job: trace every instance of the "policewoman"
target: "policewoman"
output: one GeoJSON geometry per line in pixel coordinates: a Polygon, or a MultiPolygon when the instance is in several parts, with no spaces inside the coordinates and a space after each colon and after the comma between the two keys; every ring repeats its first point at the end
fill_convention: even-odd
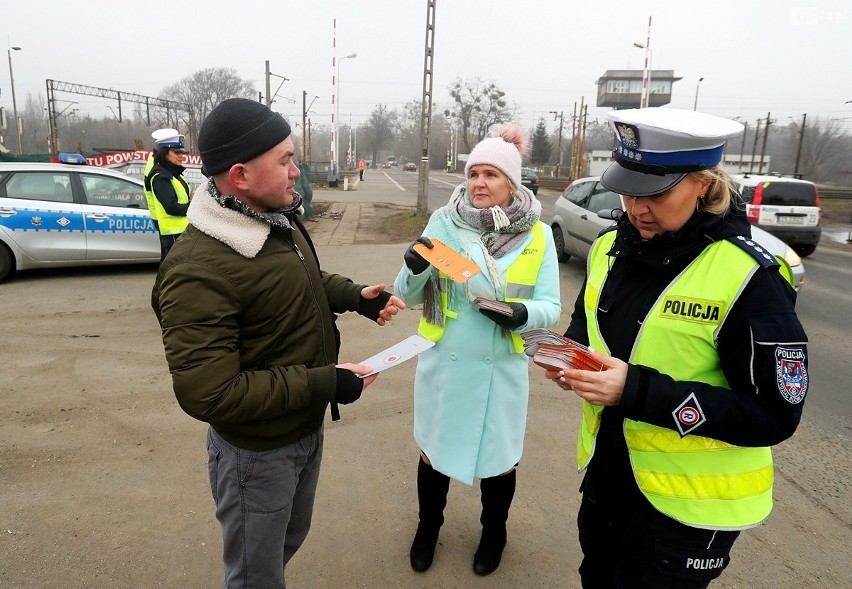
{"type": "Polygon", "coordinates": [[[186,216],[190,198],[190,188],[183,176],[182,155],[185,151],[184,144],[184,136],[174,129],[168,128],[155,131],[152,135],[155,141],[155,150],[146,164],[144,171],[144,188],[149,210],[160,234],[161,252],[161,263],[188,223],[186,216]]]}
{"type": "Polygon", "coordinates": [[[703,588],[722,573],[739,531],[759,525],[772,511],[773,463],[770,447],[790,437],[798,425],[808,388],[806,336],[794,310],[795,291],[779,271],[778,262],[750,239],[750,225],[729,177],[720,164],[726,140],[743,132],[741,124],[701,113],[665,108],[612,111],[608,116],[617,138],[615,161],[602,176],[604,186],[622,196],[624,211],[613,228],[602,233],[592,246],[584,286],[579,294],[566,335],[594,348],[594,356],[610,368],[602,372],[567,370],[546,374],[564,389],[571,389],[583,400],[578,445],[578,468],[585,472],[578,523],[583,559],[579,570],[583,587],[703,588]]]}
{"type": "Polygon", "coordinates": [[[465,169],[466,182],[456,188],[447,204],[433,213],[419,241],[431,246],[434,237],[476,263],[482,271],[461,284],[448,279],[410,246],[404,255],[404,264],[395,282],[395,293],[408,304],[423,304],[419,333],[437,344],[419,355],[414,386],[414,437],[421,451],[417,475],[419,522],[410,551],[410,565],[419,573],[431,567],[451,478],[470,486],[480,478],[482,534],[472,564],[477,575],[488,575],[499,566],[507,537],[506,525],[516,486],[516,469],[522,455],[529,393],[528,362],[519,333],[527,329],[549,327],[557,322],[561,311],[558,264],[551,231],[540,220],[541,204],[521,182],[521,163],[527,140],[520,127],[509,125],[500,129],[497,136],[484,139],[471,150],[465,169]],[[511,313],[507,316],[476,308],[471,304],[477,296],[509,302],[511,313]]]}

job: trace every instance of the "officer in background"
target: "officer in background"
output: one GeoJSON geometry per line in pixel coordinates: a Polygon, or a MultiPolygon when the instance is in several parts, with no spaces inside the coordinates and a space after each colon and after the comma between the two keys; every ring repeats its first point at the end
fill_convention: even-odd
{"type": "Polygon", "coordinates": [[[725,141],[743,132],[740,123],[699,113],[666,107],[614,111],[607,114],[618,140],[614,163],[602,175],[603,186],[621,195],[625,210],[613,228],[603,231],[591,248],[585,280],[565,335],[595,349],[592,355],[609,368],[600,372],[569,369],[546,374],[564,389],[573,389],[584,407],[578,442],[578,468],[585,471],[578,521],[579,538],[584,557],[579,570],[583,588],[633,587],[704,588],[729,564],[729,553],[741,530],[759,525],[772,511],[773,462],[770,447],[790,437],[798,426],[809,384],[806,336],[794,310],[796,292],[780,273],[777,261],[751,239],[751,228],[742,203],[721,164],[725,141]]]}
{"type": "Polygon", "coordinates": [[[144,188],[149,210],[160,235],[162,262],[174,243],[187,226],[186,213],[190,198],[190,188],[183,176],[185,169],[182,165],[182,154],[186,151],[184,147],[184,136],[175,129],[168,128],[155,131],[152,136],[155,141],[155,149],[144,168],[144,188]]]}

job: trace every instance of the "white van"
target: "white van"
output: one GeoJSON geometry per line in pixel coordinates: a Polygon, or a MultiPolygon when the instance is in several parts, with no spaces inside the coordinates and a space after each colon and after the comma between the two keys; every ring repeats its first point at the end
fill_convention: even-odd
{"type": "Polygon", "coordinates": [[[789,245],[801,256],[807,256],[814,252],[821,236],[821,213],[818,187],[812,182],[790,177],[767,175],[746,174],[738,175],[732,175],[747,206],[747,214],[751,223],[774,235],[789,245]]]}

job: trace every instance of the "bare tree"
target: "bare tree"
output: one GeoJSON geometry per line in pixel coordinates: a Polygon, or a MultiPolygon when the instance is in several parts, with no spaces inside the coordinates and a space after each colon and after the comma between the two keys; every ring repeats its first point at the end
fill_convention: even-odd
{"type": "Polygon", "coordinates": [[[398,126],[398,114],[394,111],[388,111],[386,105],[379,104],[372,112],[360,135],[362,138],[361,142],[366,150],[372,153],[372,161],[377,163],[378,159],[379,151],[392,147],[393,143],[394,133],[398,126]]]}
{"type": "Polygon", "coordinates": [[[492,127],[498,124],[510,121],[514,117],[515,108],[509,107],[505,97],[505,93],[493,82],[485,83],[478,77],[471,81],[463,81],[460,77],[450,84],[449,90],[450,96],[454,102],[453,108],[445,110],[444,114],[448,118],[454,119],[458,122],[462,135],[462,141],[468,154],[472,145],[484,139],[492,127]]]}
{"type": "MultiPolygon", "coordinates": [[[[22,127],[21,144],[23,153],[47,153],[47,124],[45,100],[42,94],[34,96],[28,92],[25,102],[23,112],[19,112],[22,127]]],[[[8,143],[14,140],[14,123],[12,113],[8,113],[10,122],[6,137],[8,143]]]]}
{"type": "MultiPolygon", "coordinates": [[[[398,124],[394,149],[395,155],[403,157],[407,161],[418,162],[421,157],[421,140],[420,136],[422,109],[422,100],[414,100],[405,104],[398,118],[398,124]]],[[[450,129],[447,119],[442,116],[435,116],[435,104],[431,116],[430,134],[429,167],[436,169],[444,169],[449,149],[450,129]]]]}
{"type": "Polygon", "coordinates": [[[422,104],[421,100],[415,100],[405,104],[397,120],[397,131],[394,148],[396,156],[404,158],[407,161],[415,161],[419,160],[420,154],[420,135],[422,104]]]}
{"type": "Polygon", "coordinates": [[[224,100],[231,98],[253,98],[257,97],[257,91],[252,83],[239,77],[235,69],[219,67],[200,70],[166,88],[161,93],[159,97],[187,104],[188,108],[186,112],[176,113],[178,119],[188,131],[191,145],[195,144],[197,134],[202,122],[213,108],[224,100]]]}
{"type": "Polygon", "coordinates": [[[802,142],[799,170],[806,179],[819,183],[834,182],[843,185],[848,178],[849,163],[852,158],[852,137],[836,124],[834,120],[827,121],[816,118],[806,124],[803,138],[801,134],[802,128],[800,123],[794,122],[788,126],[789,131],[784,134],[790,161],[784,164],[785,171],[793,171],[795,164],[795,156],[800,138],[802,142]]]}

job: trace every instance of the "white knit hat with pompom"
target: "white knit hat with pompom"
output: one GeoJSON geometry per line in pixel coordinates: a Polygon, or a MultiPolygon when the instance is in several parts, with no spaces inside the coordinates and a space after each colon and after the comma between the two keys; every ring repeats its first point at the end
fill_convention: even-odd
{"type": "Polygon", "coordinates": [[[497,136],[485,139],[478,143],[469,154],[465,169],[466,178],[471,167],[477,165],[491,165],[502,171],[509,179],[516,189],[521,186],[521,178],[522,156],[527,153],[527,136],[525,132],[520,126],[512,124],[501,127],[497,132],[497,136]]]}

